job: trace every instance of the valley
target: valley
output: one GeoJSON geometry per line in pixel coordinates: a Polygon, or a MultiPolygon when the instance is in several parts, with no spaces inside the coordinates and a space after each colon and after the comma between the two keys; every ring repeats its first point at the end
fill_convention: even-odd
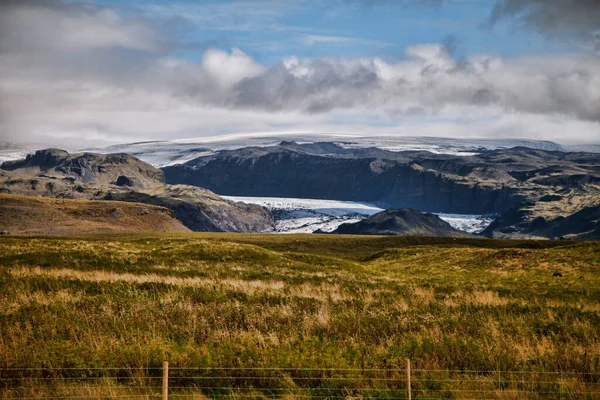
{"type": "Polygon", "coordinates": [[[0,400],[600,400],[600,0],[0,0],[0,400]]]}
{"type": "MultiPolygon", "coordinates": [[[[384,209],[372,204],[346,201],[288,198],[221,196],[232,201],[260,205],[271,211],[275,220],[275,231],[279,233],[311,233],[317,230],[325,232],[331,232],[344,223],[357,222],[384,210],[384,209]]],[[[485,230],[494,219],[493,215],[446,214],[436,213],[439,217],[456,229],[471,233],[479,233],[485,230]]]]}
{"type": "Polygon", "coordinates": [[[420,151],[406,151],[394,152],[377,148],[349,148],[332,142],[300,143],[286,141],[274,146],[241,148],[234,150],[224,150],[183,163],[163,168],[167,182],[205,187],[222,195],[241,197],[273,197],[326,199],[378,204],[383,208],[413,208],[424,212],[477,215],[496,214],[500,217],[483,231],[489,237],[585,238],[600,238],[600,221],[598,214],[600,203],[600,154],[540,150],[524,147],[495,150],[481,150],[477,155],[461,156],[420,151]],[[580,222],[569,222],[571,217],[580,222]]]}

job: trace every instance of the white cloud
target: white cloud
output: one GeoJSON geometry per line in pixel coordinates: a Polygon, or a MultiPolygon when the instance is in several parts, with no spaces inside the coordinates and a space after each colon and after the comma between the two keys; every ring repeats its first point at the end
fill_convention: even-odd
{"type": "Polygon", "coordinates": [[[0,10],[0,23],[9,21],[10,35],[0,35],[0,131],[4,140],[23,141],[55,140],[64,143],[113,142],[201,136],[232,132],[291,130],[440,136],[525,137],[572,142],[600,142],[600,58],[590,54],[527,56],[509,59],[482,54],[463,59],[454,59],[442,44],[424,44],[407,47],[405,60],[392,61],[376,58],[305,58],[291,57],[270,65],[261,65],[240,49],[206,51],[199,63],[163,54],[157,28],[147,21],[124,19],[109,8],[28,0],[0,10]]]}
{"type": "Polygon", "coordinates": [[[80,51],[118,47],[142,50],[156,50],[160,43],[154,30],[142,21],[131,19],[124,19],[112,10],[88,5],[69,5],[60,3],[25,1],[21,3],[8,1],[4,6],[0,6],[0,20],[1,50],[22,53],[44,53],[58,51],[80,51]]]}
{"type": "Polygon", "coordinates": [[[223,87],[228,88],[237,83],[243,79],[259,75],[264,70],[263,66],[259,65],[250,57],[239,49],[235,48],[229,53],[216,49],[210,49],[205,52],[202,61],[202,68],[223,87]]]}

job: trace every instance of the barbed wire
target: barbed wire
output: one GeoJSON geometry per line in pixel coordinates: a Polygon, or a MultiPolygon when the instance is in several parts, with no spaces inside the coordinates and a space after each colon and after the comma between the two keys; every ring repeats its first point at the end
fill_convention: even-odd
{"type": "MultiPolygon", "coordinates": [[[[446,398],[477,400],[497,400],[503,398],[536,399],[581,399],[600,400],[600,372],[525,370],[414,369],[409,372],[402,367],[373,368],[260,367],[171,367],[169,379],[172,385],[168,387],[169,398],[194,398],[198,396],[209,399],[259,398],[338,399],[371,399],[406,400],[407,380],[410,375],[411,388],[415,400],[438,400],[446,398]]],[[[65,368],[45,367],[0,367],[0,399],[80,399],[159,398],[161,386],[155,383],[161,380],[162,367],[69,367],[65,368]],[[99,374],[86,377],[86,373],[99,374]]]]}
{"type": "MultiPolygon", "coordinates": [[[[284,367],[169,367],[169,371],[178,370],[243,370],[290,371],[368,371],[403,372],[404,368],[400,367],[388,368],[326,368],[284,367]]],[[[455,369],[410,369],[414,372],[444,372],[467,373],[503,373],[524,374],[528,373],[535,374],[563,374],[586,375],[600,375],[600,372],[551,371],[525,370],[477,370],[455,369]]],[[[162,367],[67,367],[63,368],[47,367],[0,367],[0,372],[5,371],[18,371],[41,370],[48,371],[105,370],[162,370],[162,367]]]]}

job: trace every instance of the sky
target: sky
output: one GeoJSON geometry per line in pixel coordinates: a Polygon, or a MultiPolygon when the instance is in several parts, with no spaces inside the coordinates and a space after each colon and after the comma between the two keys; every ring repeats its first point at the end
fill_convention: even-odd
{"type": "Polygon", "coordinates": [[[201,137],[240,133],[272,132],[343,133],[370,135],[438,136],[458,138],[524,138],[556,141],[565,144],[600,143],[600,0],[233,0],[0,0],[0,141],[82,146],[201,137]]]}

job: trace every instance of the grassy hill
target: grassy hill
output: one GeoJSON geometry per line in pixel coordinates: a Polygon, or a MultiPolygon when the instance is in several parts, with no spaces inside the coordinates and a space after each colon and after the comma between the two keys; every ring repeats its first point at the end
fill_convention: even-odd
{"type": "Polygon", "coordinates": [[[501,241],[477,239],[343,236],[321,235],[187,234],[90,235],[82,237],[2,237],[0,246],[0,398],[20,397],[10,385],[32,385],[28,397],[98,394],[107,393],[89,379],[105,376],[101,383],[113,385],[112,394],[149,393],[129,388],[135,383],[161,373],[155,369],[166,359],[176,368],[232,367],[217,378],[208,370],[175,370],[171,381],[179,395],[208,394],[197,386],[255,390],[255,398],[269,397],[278,390],[298,390],[305,396],[321,398],[315,390],[327,388],[331,397],[359,396],[386,398],[403,397],[386,379],[400,374],[406,358],[411,358],[420,380],[415,383],[416,398],[485,398],[540,399],[553,398],[572,399],[598,399],[600,392],[600,242],[501,241]],[[68,377],[67,385],[49,386],[29,379],[43,376],[68,377]],[[528,375],[507,376],[494,371],[527,371],[528,375]],[[346,372],[330,372],[329,368],[346,368],[346,372]],[[348,387],[363,391],[349,394],[348,387]],[[41,370],[10,370],[25,367],[41,370]],[[116,368],[109,372],[98,367],[116,368]]]}
{"type": "Polygon", "coordinates": [[[99,201],[47,198],[28,196],[0,194],[0,230],[14,234],[65,234],[88,233],[131,232],[186,232],[190,231],[182,223],[173,217],[173,212],[166,208],[138,203],[132,203],[116,201],[99,201]]]}

